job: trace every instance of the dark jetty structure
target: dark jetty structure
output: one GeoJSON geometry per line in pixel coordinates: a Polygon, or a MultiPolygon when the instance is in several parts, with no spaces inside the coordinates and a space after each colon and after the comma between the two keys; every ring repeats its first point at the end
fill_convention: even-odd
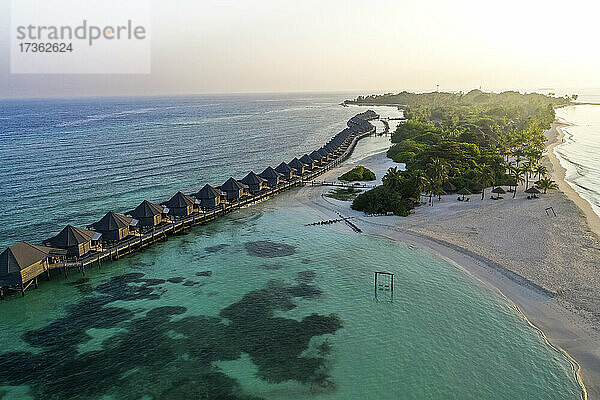
{"type": "Polygon", "coordinates": [[[340,164],[350,155],[359,140],[374,133],[376,128],[368,121],[380,118],[374,111],[369,110],[352,117],[347,123],[347,127],[336,135],[322,147],[293,160],[287,164],[283,162],[275,168],[267,167],[260,175],[250,171],[244,178],[238,180],[232,177],[216,188],[206,183],[199,192],[189,195],[178,192],[167,201],[156,204],[145,200],[133,210],[123,215],[110,211],[100,220],[89,225],[85,229],[69,225],[53,237],[45,240],[41,246],[24,242],[14,244],[0,253],[0,300],[10,291],[19,291],[23,296],[32,283],[37,289],[39,276],[45,275],[48,280],[54,271],[67,276],[69,269],[75,268],[83,273],[87,267],[118,259],[123,256],[143,249],[191,227],[206,223],[240,208],[269,198],[291,188],[305,185],[316,177],[340,164]]]}

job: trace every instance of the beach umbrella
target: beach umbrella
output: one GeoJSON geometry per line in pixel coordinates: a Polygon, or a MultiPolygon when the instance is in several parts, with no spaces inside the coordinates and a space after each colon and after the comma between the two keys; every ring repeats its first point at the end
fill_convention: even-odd
{"type": "Polygon", "coordinates": [[[532,187],[526,190],[525,189],[525,193],[527,193],[533,195],[534,198],[537,198],[537,195],[541,193],[536,187],[532,187]]]}
{"type": "Polygon", "coordinates": [[[506,193],[504,189],[501,188],[503,187],[498,186],[492,190],[492,193],[496,193],[497,195],[497,199],[501,198],[500,197],[500,194],[504,194],[506,193]]]}
{"type": "Polygon", "coordinates": [[[466,195],[471,195],[472,193],[465,187],[464,187],[457,192],[460,195],[462,195],[462,199],[464,200],[466,195]]]}

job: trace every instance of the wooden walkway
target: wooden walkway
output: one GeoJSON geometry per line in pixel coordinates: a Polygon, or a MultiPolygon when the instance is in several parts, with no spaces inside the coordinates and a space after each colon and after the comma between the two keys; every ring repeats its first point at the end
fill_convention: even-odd
{"type": "MultiPolygon", "coordinates": [[[[161,224],[151,231],[143,234],[134,234],[112,246],[107,247],[100,251],[93,252],[78,260],[52,264],[49,270],[43,273],[50,279],[50,271],[60,271],[66,278],[71,270],[75,269],[85,276],[85,269],[95,266],[101,267],[103,262],[109,262],[130,254],[144,249],[158,242],[166,241],[168,237],[178,234],[196,226],[204,224],[237,210],[265,200],[291,188],[307,185],[320,185],[352,187],[369,187],[365,186],[358,186],[312,181],[317,177],[327,171],[338,166],[350,156],[359,140],[374,133],[374,129],[370,131],[349,137],[338,149],[334,155],[334,159],[323,165],[319,166],[297,178],[279,185],[274,188],[264,190],[255,195],[244,196],[241,200],[227,204],[218,209],[206,212],[197,212],[183,219],[161,224]]],[[[39,275],[21,287],[0,287],[0,299],[2,299],[5,292],[12,289],[24,292],[32,283],[38,286],[39,275]]],[[[350,222],[345,219],[346,224],[350,222]]]]}
{"type": "Polygon", "coordinates": [[[311,180],[313,181],[303,181],[304,186],[305,185],[314,186],[331,186],[335,187],[356,188],[368,188],[370,189],[376,187],[376,185],[356,184],[350,184],[332,181],[317,181],[311,180]]]}

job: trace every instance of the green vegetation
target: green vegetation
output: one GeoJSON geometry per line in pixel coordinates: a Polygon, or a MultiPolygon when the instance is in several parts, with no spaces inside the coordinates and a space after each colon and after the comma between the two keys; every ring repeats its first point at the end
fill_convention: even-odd
{"type": "Polygon", "coordinates": [[[361,191],[361,190],[350,187],[348,188],[337,188],[325,194],[326,197],[328,197],[343,201],[349,201],[354,199],[361,191]]]}
{"type": "Polygon", "coordinates": [[[358,165],[338,178],[341,181],[372,181],[376,179],[376,177],[374,173],[368,169],[361,165],[358,165]]]}
{"type": "Polygon", "coordinates": [[[392,136],[393,144],[386,154],[395,161],[406,164],[406,171],[389,170],[383,180],[383,185],[358,196],[353,203],[353,208],[370,213],[392,211],[399,215],[406,215],[423,192],[427,193],[431,205],[445,193],[441,187],[466,188],[474,193],[480,193],[484,200],[486,187],[500,185],[515,187],[520,183],[525,183],[526,189],[534,179],[541,189],[548,170],[539,164],[546,139],[543,133],[555,119],[554,108],[566,105],[570,101],[570,97],[560,98],[538,94],[521,94],[517,92],[490,93],[474,90],[466,94],[458,93],[433,93],[415,94],[406,92],[377,96],[360,97],[346,103],[355,104],[392,104],[403,108],[407,121],[399,126],[392,136]]]}

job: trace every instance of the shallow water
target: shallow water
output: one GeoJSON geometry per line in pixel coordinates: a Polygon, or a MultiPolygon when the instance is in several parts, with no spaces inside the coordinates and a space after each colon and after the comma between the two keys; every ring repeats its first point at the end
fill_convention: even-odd
{"type": "Polygon", "coordinates": [[[85,279],[73,275],[66,281],[59,276],[23,298],[13,297],[0,305],[3,320],[0,383],[11,385],[7,398],[230,398],[303,399],[426,398],[449,399],[479,398],[496,399],[534,398],[555,399],[579,398],[569,361],[546,345],[540,334],[525,323],[505,299],[455,267],[429,253],[384,239],[356,234],[343,225],[308,227],[303,224],[320,219],[312,210],[294,203],[294,193],[290,192],[251,208],[241,210],[219,221],[198,228],[141,253],[90,271],[85,279]],[[389,292],[380,292],[376,301],[373,289],[373,271],[387,269],[395,274],[395,291],[392,303],[389,292]]]}
{"type": "Polygon", "coordinates": [[[556,110],[557,117],[573,125],[561,129],[565,132],[564,143],[556,147],[555,151],[562,165],[566,170],[566,181],[576,190],[579,195],[590,203],[594,211],[600,216],[600,105],[577,105],[556,110]]]}

